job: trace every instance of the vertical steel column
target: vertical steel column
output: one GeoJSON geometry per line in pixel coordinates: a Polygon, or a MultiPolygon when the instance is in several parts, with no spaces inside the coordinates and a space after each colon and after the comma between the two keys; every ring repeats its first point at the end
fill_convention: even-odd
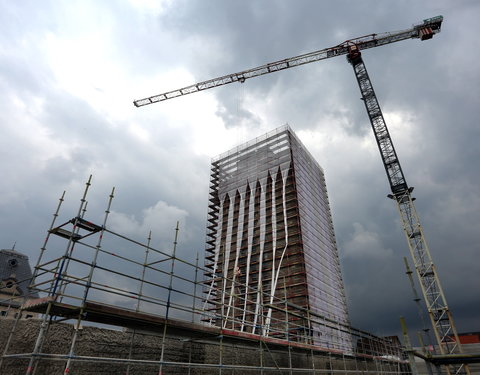
{"type": "Polygon", "coordinates": [[[378,340],[376,339],[374,339],[373,344],[373,350],[372,348],[373,355],[373,361],[375,365],[376,371],[377,373],[381,373],[381,364],[379,364],[378,356],[380,355],[378,348],[378,340]]]}
{"type": "MultiPolygon", "coordinates": [[[[143,296],[143,290],[145,275],[146,268],[148,264],[148,258],[151,240],[151,230],[149,233],[147,240],[147,246],[146,246],[144,262],[142,272],[141,280],[140,284],[138,297],[137,301],[137,305],[135,311],[138,312],[140,311],[140,306],[141,300],[143,296]]],[[[128,359],[131,359],[132,355],[134,340],[136,332],[136,329],[133,329],[132,332],[130,344],[129,348],[129,352],[128,359]]],[[[130,363],[127,363],[126,375],[129,375],[130,371],[130,363]]]]}
{"type": "Polygon", "coordinates": [[[174,268],[176,256],[176,250],[178,235],[179,227],[179,223],[177,220],[175,231],[175,239],[174,239],[172,255],[171,259],[172,259],[170,272],[168,292],[166,309],[164,329],[163,330],[162,339],[161,354],[160,358],[159,375],[163,375],[163,364],[165,348],[166,333],[167,329],[169,314],[171,299],[171,295],[173,282],[174,268]]]}
{"type": "Polygon", "coordinates": [[[285,313],[286,331],[286,335],[288,347],[288,351],[289,371],[289,375],[293,374],[292,369],[292,358],[291,353],[290,332],[288,309],[287,288],[286,290],[285,276],[284,278],[284,291],[285,313]]]}
{"type": "Polygon", "coordinates": [[[355,360],[355,373],[358,374],[359,372],[358,365],[358,361],[356,357],[355,360]]]}
{"type": "MultiPolygon", "coordinates": [[[[65,267],[64,277],[62,277],[62,281],[60,285],[60,290],[58,294],[61,297],[57,300],[60,302],[62,301],[67,287],[69,283],[65,281],[68,277],[67,271],[69,267],[71,258],[75,247],[74,248],[74,244],[71,248],[69,253],[67,259],[65,267]]],[[[86,213],[87,208],[88,204],[88,201],[86,201],[82,210],[81,216],[79,216],[83,219],[86,213]]],[[[76,228],[78,229],[74,232],[74,234],[78,234],[80,230],[80,228],[76,228]]]]}
{"type": "Polygon", "coordinates": [[[14,333],[19,320],[21,319],[22,313],[20,313],[22,312],[18,313],[10,330],[9,335],[6,342],[5,347],[3,351],[2,356],[0,359],[0,371],[2,366],[4,356],[6,355],[8,350],[14,333]]]}
{"type": "MultiPolygon", "coordinates": [[[[51,322],[50,314],[54,301],[49,301],[41,323],[40,328],[30,360],[26,370],[26,375],[30,375],[36,373],[37,363],[37,356],[42,347],[48,328],[51,322]]],[[[59,270],[57,271],[56,276],[49,292],[49,296],[56,298],[55,294],[59,282],[61,281],[64,265],[70,249],[73,244],[72,235],[69,239],[64,255],[59,265],[59,270]]],[[[85,188],[78,210],[77,217],[81,214],[83,208],[86,201],[86,197],[91,183],[92,176],[90,175],[85,188]]],[[[76,228],[77,220],[74,221],[74,231],[76,228]]]]}
{"type": "Polygon", "coordinates": [[[328,370],[330,370],[327,374],[331,375],[332,373],[332,355],[330,351],[328,354],[328,361],[329,359],[328,366],[328,370]]]}
{"type": "Polygon", "coordinates": [[[80,311],[78,315],[77,322],[74,327],[74,335],[73,335],[67,362],[65,366],[64,373],[66,375],[70,372],[70,368],[78,336],[78,334],[83,316],[88,295],[96,266],[96,264],[100,250],[106,225],[107,220],[109,215],[112,202],[114,195],[115,188],[112,188],[111,194],[109,196],[108,204],[105,212],[103,224],[101,228],[98,241],[96,247],[93,260],[90,266],[90,270],[85,287],[81,305],[80,311]]]}
{"type": "Polygon", "coordinates": [[[315,356],[313,351],[313,347],[310,351],[311,356],[312,360],[312,375],[315,375],[316,374],[315,361],[315,356]]]}
{"type": "Polygon", "coordinates": [[[197,293],[198,277],[198,273],[199,265],[198,267],[199,259],[199,255],[198,251],[196,256],[195,271],[195,275],[194,290],[193,294],[192,313],[192,322],[193,324],[195,320],[196,304],[197,293]]]}
{"type": "Polygon", "coordinates": [[[189,341],[189,358],[188,375],[192,374],[191,373],[192,353],[192,345],[193,341],[189,341]]]}
{"type": "Polygon", "coordinates": [[[264,354],[262,342],[262,341],[261,337],[259,341],[260,360],[260,375],[263,375],[264,373],[264,354]]]}
{"type": "MultiPolygon", "coordinates": [[[[223,357],[223,349],[224,351],[223,344],[223,339],[224,337],[223,332],[223,328],[221,328],[220,340],[219,357],[219,361],[218,374],[221,375],[222,375],[223,357]]],[[[222,314],[222,318],[223,320],[223,316],[222,314]]]]}
{"type": "MultiPolygon", "coordinates": [[[[55,223],[65,196],[65,191],[63,191],[62,195],[59,200],[57,207],[53,215],[53,218],[46,236],[42,248],[41,246],[40,253],[30,282],[29,288],[36,283],[35,282],[40,266],[41,261],[43,257],[50,235],[50,230],[53,229],[55,223]]],[[[4,350],[0,359],[0,371],[2,366],[4,357],[7,353],[14,333],[15,333],[18,322],[22,316],[21,311],[17,316],[13,324],[6,342],[4,350]]]]}
{"type": "Polygon", "coordinates": [[[39,257],[37,261],[37,265],[34,268],[34,272],[31,281],[30,285],[33,285],[38,274],[39,267],[45,251],[46,251],[46,247],[51,234],[51,232],[50,232],[54,227],[56,220],[58,217],[61,206],[64,201],[64,199],[66,191],[63,191],[62,195],[59,200],[57,207],[53,215],[53,218],[42,247],[41,246],[39,257]]]}

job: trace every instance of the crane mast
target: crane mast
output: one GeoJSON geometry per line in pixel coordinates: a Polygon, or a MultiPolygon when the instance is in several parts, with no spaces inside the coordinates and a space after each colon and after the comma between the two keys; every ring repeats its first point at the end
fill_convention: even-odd
{"type": "MultiPolygon", "coordinates": [[[[414,205],[412,195],[413,187],[408,186],[374,90],[361,55],[361,50],[377,47],[408,39],[428,40],[441,31],[443,16],[428,18],[406,30],[377,34],[372,34],[348,40],[336,46],[269,63],[258,67],[226,75],[167,92],[134,101],[134,106],[139,107],[163,101],[236,82],[243,83],[247,79],[338,56],[345,55],[353,68],[378,146],[392,193],[388,196],[395,201],[401,218],[404,232],[413,261],[438,345],[442,354],[462,353],[460,341],[434,264],[414,205]]],[[[447,367],[448,374],[470,374],[468,366],[464,364],[447,367]]]]}
{"type": "MultiPolygon", "coordinates": [[[[402,221],[404,232],[414,264],[433,329],[441,354],[452,354],[462,350],[456,329],[434,264],[414,205],[412,195],[413,187],[408,186],[399,161],[379,104],[359,49],[353,44],[346,58],[352,66],[372,128],[392,192],[388,197],[396,201],[398,210],[402,221]]],[[[470,374],[467,366],[460,365],[450,367],[449,373],[457,374],[464,373],[470,374]]]]}

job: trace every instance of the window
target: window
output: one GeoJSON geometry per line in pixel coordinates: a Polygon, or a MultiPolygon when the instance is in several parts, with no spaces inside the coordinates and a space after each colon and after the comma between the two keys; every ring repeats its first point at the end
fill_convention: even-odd
{"type": "Polygon", "coordinates": [[[8,261],[9,266],[14,267],[16,267],[18,264],[18,260],[14,258],[10,259],[8,261]]]}
{"type": "Polygon", "coordinates": [[[0,316],[5,317],[9,314],[8,313],[7,311],[0,311],[0,316]]]}

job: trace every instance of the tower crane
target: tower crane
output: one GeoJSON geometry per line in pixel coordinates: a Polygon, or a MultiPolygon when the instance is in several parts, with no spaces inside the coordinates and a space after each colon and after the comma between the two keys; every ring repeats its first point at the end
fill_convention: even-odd
{"type": "MultiPolygon", "coordinates": [[[[346,55],[348,61],[352,66],[374,134],[392,192],[387,196],[395,201],[402,221],[404,232],[414,264],[440,353],[444,355],[463,352],[451,314],[416,211],[412,194],[413,189],[407,183],[375,93],[363,60],[361,51],[408,39],[428,40],[441,31],[443,16],[432,17],[405,30],[376,34],[371,34],[348,40],[336,46],[265,64],[258,67],[219,77],[167,92],[134,101],[134,106],[139,107],[186,95],[235,82],[243,83],[247,79],[342,55],[346,55]]],[[[470,374],[468,366],[460,363],[447,367],[448,374],[470,374]]]]}

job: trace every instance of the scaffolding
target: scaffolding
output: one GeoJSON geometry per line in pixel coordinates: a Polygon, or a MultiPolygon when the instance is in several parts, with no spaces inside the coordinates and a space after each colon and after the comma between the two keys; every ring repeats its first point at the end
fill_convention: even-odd
{"type": "MultiPolygon", "coordinates": [[[[0,368],[1,374],[88,374],[119,373],[130,374],[256,374],[411,374],[401,343],[393,338],[381,338],[338,321],[311,312],[288,301],[287,291],[281,298],[234,281],[241,289],[249,288],[251,292],[240,295],[234,287],[223,299],[209,299],[209,304],[218,304],[217,308],[203,308],[211,287],[208,280],[198,278],[211,271],[199,265],[199,253],[180,258],[177,251],[179,224],[174,229],[173,247],[167,250],[155,247],[152,232],[148,233],[144,241],[133,239],[112,230],[107,225],[115,190],[109,195],[101,225],[87,220],[87,196],[91,183],[91,176],[86,184],[76,215],[57,225],[65,193],[60,199],[34,270],[31,287],[41,297],[24,302],[21,311],[41,314],[38,320],[21,321],[21,314],[12,323],[4,345],[0,368]],[[320,344],[314,339],[316,327],[327,327],[331,335],[351,336],[350,345],[320,344]],[[258,293],[260,305],[253,313],[258,314],[254,327],[248,330],[244,321],[238,321],[242,306],[256,303],[258,293]],[[30,323],[29,339],[21,328],[30,323]],[[225,301],[247,298],[227,306],[225,301]],[[274,311],[266,322],[264,318],[266,311],[274,311]]],[[[217,285],[228,282],[233,285],[233,280],[221,280],[217,285]]],[[[334,343],[342,340],[327,340],[334,343]]]]}

